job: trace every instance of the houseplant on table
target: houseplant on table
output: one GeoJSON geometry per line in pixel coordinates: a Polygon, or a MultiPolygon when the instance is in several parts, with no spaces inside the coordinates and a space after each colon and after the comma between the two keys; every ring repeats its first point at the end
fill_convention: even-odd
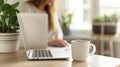
{"type": "Polygon", "coordinates": [[[62,15],[62,19],[60,20],[63,32],[64,35],[69,35],[70,33],[70,26],[72,22],[73,15],[74,14],[70,12],[66,12],[66,13],[62,15]]]}
{"type": "Polygon", "coordinates": [[[7,0],[0,0],[0,53],[9,53],[17,51],[19,48],[18,40],[19,38],[19,33],[18,32],[19,26],[17,18],[17,13],[19,13],[19,11],[20,10],[16,9],[19,3],[18,2],[13,4],[10,4],[5,1],[7,0]]]}
{"type": "Polygon", "coordinates": [[[101,33],[102,30],[102,26],[103,28],[103,33],[105,34],[109,34],[113,35],[116,34],[117,24],[117,23],[119,19],[118,15],[114,14],[110,15],[112,16],[105,15],[101,17],[97,17],[93,19],[92,28],[93,33],[97,34],[101,34],[102,32],[101,33]]]}

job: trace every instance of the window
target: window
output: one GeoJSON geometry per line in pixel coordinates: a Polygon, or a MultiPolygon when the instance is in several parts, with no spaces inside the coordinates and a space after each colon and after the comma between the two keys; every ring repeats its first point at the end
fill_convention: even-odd
{"type": "MultiPolygon", "coordinates": [[[[99,14],[102,15],[106,14],[109,15],[114,14],[114,13],[120,16],[120,0],[99,0],[99,8],[100,6],[99,10],[99,14]],[[108,2],[109,2],[109,3],[108,4],[108,2]]],[[[117,30],[118,34],[120,32],[119,28],[120,30],[120,22],[116,25],[118,25],[117,28],[118,26],[117,30]]]]}
{"type": "MultiPolygon", "coordinates": [[[[69,10],[74,12],[75,14],[74,15],[73,22],[71,26],[71,29],[78,30],[91,30],[91,23],[92,17],[94,17],[100,15],[109,14],[107,15],[115,13],[119,15],[120,15],[120,0],[69,0],[69,10]]],[[[120,30],[120,23],[116,24],[118,25],[118,32],[120,32],[119,28],[120,30]]]]}
{"type": "Polygon", "coordinates": [[[109,14],[107,15],[115,13],[117,14],[120,14],[120,1],[118,0],[101,0],[99,1],[100,5],[100,15],[109,14]],[[109,2],[111,3],[108,3],[109,2]]]}
{"type": "Polygon", "coordinates": [[[89,28],[89,31],[91,26],[90,23],[90,9],[89,11],[90,7],[90,3],[89,0],[69,0],[69,10],[73,12],[74,12],[73,23],[71,25],[71,29],[74,30],[88,30],[89,28]],[[84,6],[85,6],[85,7],[84,8],[84,6]],[[88,24],[88,22],[89,22],[89,23],[88,24]]]}
{"type": "Polygon", "coordinates": [[[69,5],[69,10],[73,12],[74,12],[74,14],[73,21],[71,22],[73,22],[71,26],[71,29],[80,29],[78,28],[82,25],[80,25],[82,21],[83,23],[83,10],[82,12],[83,8],[83,1],[81,0],[75,0],[77,1],[73,0],[70,0],[69,5]]]}

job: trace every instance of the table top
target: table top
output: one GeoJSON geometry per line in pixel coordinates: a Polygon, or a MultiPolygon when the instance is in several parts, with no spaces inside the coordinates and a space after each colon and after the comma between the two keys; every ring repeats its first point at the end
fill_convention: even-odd
{"type": "Polygon", "coordinates": [[[89,56],[88,60],[87,61],[79,62],[73,61],[72,59],[64,60],[39,60],[33,61],[27,60],[26,56],[25,51],[24,49],[20,49],[18,52],[6,54],[0,54],[0,67],[115,67],[119,65],[120,63],[120,59],[116,58],[109,57],[97,55],[93,55],[89,56]]]}

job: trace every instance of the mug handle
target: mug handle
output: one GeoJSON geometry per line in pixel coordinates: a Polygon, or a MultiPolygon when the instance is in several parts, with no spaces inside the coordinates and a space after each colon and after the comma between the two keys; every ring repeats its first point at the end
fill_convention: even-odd
{"type": "Polygon", "coordinates": [[[94,44],[90,44],[90,47],[91,45],[93,49],[92,50],[89,54],[90,55],[91,55],[95,54],[96,50],[96,46],[94,44]]]}

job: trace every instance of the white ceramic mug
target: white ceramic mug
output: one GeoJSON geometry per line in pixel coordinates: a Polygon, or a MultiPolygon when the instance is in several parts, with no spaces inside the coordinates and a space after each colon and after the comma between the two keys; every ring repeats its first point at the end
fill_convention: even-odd
{"type": "Polygon", "coordinates": [[[72,56],[73,60],[78,61],[86,61],[89,55],[91,55],[95,53],[96,52],[96,48],[95,45],[90,43],[90,41],[86,40],[72,40],[71,42],[72,52],[72,56]],[[91,52],[89,54],[90,48],[91,46],[93,48],[91,52]]]}

